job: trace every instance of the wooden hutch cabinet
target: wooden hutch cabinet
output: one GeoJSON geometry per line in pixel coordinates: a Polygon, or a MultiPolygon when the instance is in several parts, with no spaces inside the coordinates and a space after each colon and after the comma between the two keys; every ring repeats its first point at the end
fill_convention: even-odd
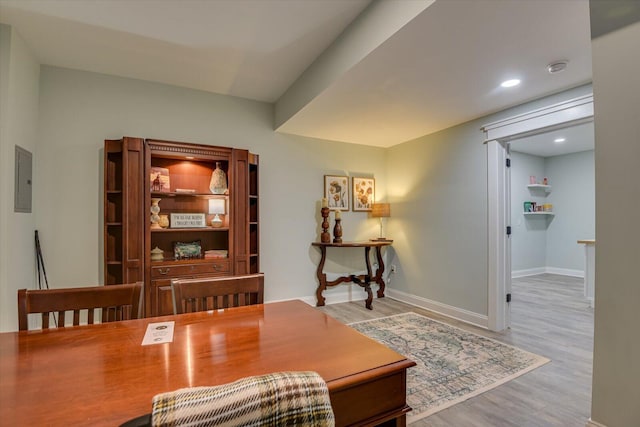
{"type": "Polygon", "coordinates": [[[122,164],[109,173],[105,165],[105,284],[130,282],[133,277],[143,277],[145,284],[145,316],[159,316],[173,313],[171,286],[171,279],[240,275],[259,272],[258,211],[258,156],[241,149],[148,139],[125,138],[117,141],[105,141],[105,163],[122,164]],[[114,260],[126,259],[131,247],[138,251],[138,264],[126,263],[132,267],[119,275],[114,273],[114,260]],[[216,188],[216,195],[209,187],[215,168],[221,169],[226,177],[227,190],[216,188]],[[127,147],[131,139],[144,145],[142,161],[127,147]],[[216,226],[211,221],[215,215],[209,213],[210,200],[225,212],[218,215],[216,226]],[[112,181],[123,185],[121,199],[109,187],[112,181]],[[125,172],[133,160],[140,165],[139,173],[125,172]],[[112,224],[121,222],[113,219],[128,218],[120,233],[112,224]],[[159,209],[158,218],[151,222],[151,205],[159,209]]]}

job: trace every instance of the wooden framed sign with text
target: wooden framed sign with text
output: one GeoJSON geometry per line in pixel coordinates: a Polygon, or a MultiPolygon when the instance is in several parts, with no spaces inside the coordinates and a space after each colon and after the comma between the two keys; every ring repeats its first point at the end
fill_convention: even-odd
{"type": "Polygon", "coordinates": [[[170,228],[202,228],[206,227],[206,221],[204,213],[170,213],[170,228]]]}

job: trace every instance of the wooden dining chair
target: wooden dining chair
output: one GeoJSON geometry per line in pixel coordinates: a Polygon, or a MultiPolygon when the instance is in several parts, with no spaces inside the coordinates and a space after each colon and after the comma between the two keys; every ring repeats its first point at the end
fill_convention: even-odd
{"type": "Polygon", "coordinates": [[[250,275],[227,277],[214,277],[194,279],[174,279],[171,283],[173,298],[174,314],[229,308],[264,303],[264,273],[250,275]]]}
{"type": "Polygon", "coordinates": [[[139,282],[131,284],[111,285],[92,287],[34,290],[18,289],[18,304],[19,330],[28,330],[28,314],[39,313],[42,317],[42,329],[48,329],[50,325],[50,318],[53,313],[57,313],[58,317],[57,322],[58,327],[66,327],[65,312],[72,312],[73,318],[73,326],[80,325],[80,312],[87,310],[87,324],[93,324],[98,319],[97,310],[101,309],[100,319],[102,323],[121,320],[136,319],[141,317],[143,282],[139,282]]]}

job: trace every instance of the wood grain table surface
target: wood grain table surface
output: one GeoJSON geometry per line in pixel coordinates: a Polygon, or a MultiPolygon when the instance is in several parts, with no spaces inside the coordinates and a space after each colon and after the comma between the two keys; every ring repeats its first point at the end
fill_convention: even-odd
{"type": "Polygon", "coordinates": [[[328,384],[338,425],[366,425],[396,419],[403,426],[406,411],[406,369],[415,363],[300,301],[289,301],[231,309],[126,321],[59,329],[0,333],[0,425],[116,425],[151,411],[151,399],[155,394],[187,387],[224,384],[243,377],[281,371],[309,370],[318,372],[328,384]],[[174,342],[145,346],[141,345],[148,323],[175,320],[174,342]],[[390,393],[392,397],[387,397],[373,407],[371,400],[378,393],[390,393]]]}

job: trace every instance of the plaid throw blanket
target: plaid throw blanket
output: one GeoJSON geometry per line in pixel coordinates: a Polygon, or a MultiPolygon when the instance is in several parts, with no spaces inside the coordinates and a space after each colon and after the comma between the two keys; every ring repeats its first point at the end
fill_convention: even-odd
{"type": "Polygon", "coordinates": [[[187,388],[157,395],[153,398],[152,411],[152,425],[158,427],[181,426],[310,426],[328,427],[334,426],[335,422],[327,386],[323,379],[316,372],[281,372],[241,379],[235,382],[219,386],[187,388]]]}

